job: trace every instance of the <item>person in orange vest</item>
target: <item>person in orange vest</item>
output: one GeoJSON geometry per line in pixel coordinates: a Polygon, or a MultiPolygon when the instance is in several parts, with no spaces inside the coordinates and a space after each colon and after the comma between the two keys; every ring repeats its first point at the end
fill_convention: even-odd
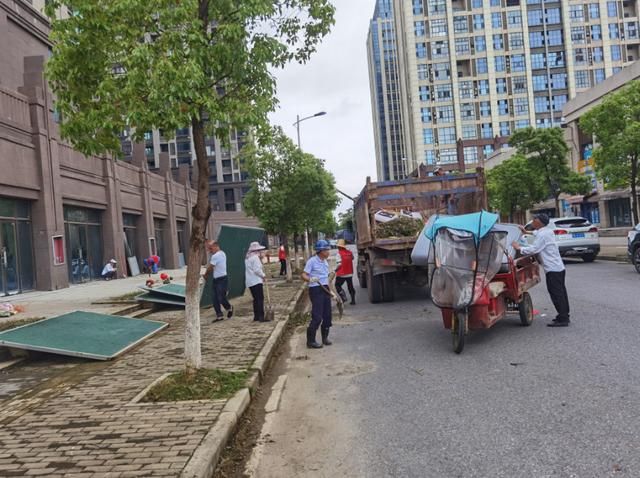
{"type": "Polygon", "coordinates": [[[335,286],[338,293],[343,300],[343,302],[346,302],[346,295],[342,288],[342,284],[346,282],[351,298],[350,305],[355,305],[355,290],[353,284],[353,262],[354,258],[353,254],[346,246],[346,241],[343,239],[339,239],[337,244],[338,248],[338,257],[335,286]]]}
{"type": "Polygon", "coordinates": [[[284,244],[281,244],[279,248],[278,255],[278,257],[280,261],[281,268],[280,269],[280,276],[286,275],[286,261],[287,255],[286,250],[284,244]]]}

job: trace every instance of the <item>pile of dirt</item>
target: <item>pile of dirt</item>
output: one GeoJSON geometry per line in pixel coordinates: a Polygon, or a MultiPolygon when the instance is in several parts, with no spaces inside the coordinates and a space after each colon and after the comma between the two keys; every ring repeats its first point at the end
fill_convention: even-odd
{"type": "Polygon", "coordinates": [[[380,239],[398,237],[415,237],[422,229],[424,225],[423,222],[417,219],[402,216],[388,222],[377,224],[376,237],[380,239]]]}

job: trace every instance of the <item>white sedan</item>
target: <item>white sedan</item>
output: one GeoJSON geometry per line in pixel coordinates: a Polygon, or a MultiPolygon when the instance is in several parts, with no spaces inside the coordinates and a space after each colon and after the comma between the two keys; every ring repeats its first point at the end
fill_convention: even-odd
{"type": "MultiPolygon", "coordinates": [[[[554,231],[556,241],[558,245],[561,256],[566,257],[580,257],[586,262],[593,262],[596,258],[600,251],[599,235],[597,227],[592,225],[587,219],[580,217],[564,217],[560,218],[551,218],[548,227],[554,231]]],[[[531,222],[525,226],[529,231],[531,222]]]]}

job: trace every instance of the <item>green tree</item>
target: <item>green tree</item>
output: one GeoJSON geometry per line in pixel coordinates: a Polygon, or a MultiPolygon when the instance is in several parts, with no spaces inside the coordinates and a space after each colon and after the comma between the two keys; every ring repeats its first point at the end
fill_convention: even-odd
{"type": "Polygon", "coordinates": [[[351,207],[345,211],[338,214],[338,229],[345,229],[350,231],[354,231],[354,214],[353,207],[351,207]]]}
{"type": "Polygon", "coordinates": [[[523,155],[517,154],[487,172],[487,185],[490,207],[494,210],[508,216],[510,221],[515,221],[515,215],[518,210],[525,211],[545,197],[545,186],[543,180],[534,170],[530,162],[523,155]]]}
{"type": "Polygon", "coordinates": [[[252,130],[257,137],[268,128],[267,114],[276,107],[274,68],[281,68],[291,61],[306,62],[333,23],[334,8],[328,0],[186,0],[162,2],[143,0],[52,0],[47,2],[46,10],[52,22],[53,55],[48,64],[48,78],[57,98],[56,105],[62,117],[61,133],[78,149],[88,155],[119,151],[118,134],[131,127],[134,141],[141,141],[145,132],[155,128],[171,131],[188,126],[192,126],[198,173],[197,200],[192,212],[193,217],[188,257],[185,344],[186,369],[191,372],[201,366],[199,309],[199,280],[206,225],[212,211],[208,198],[210,170],[205,147],[205,134],[213,134],[226,139],[229,129],[252,130]],[[56,12],[62,8],[73,13],[68,19],[56,18],[56,12]]]}
{"type": "Polygon", "coordinates": [[[528,127],[517,131],[510,137],[509,144],[517,149],[518,153],[524,156],[530,164],[532,171],[543,179],[545,187],[545,197],[553,197],[555,204],[556,215],[560,215],[559,197],[562,192],[573,194],[586,194],[590,189],[588,182],[578,180],[569,167],[567,160],[569,148],[564,140],[562,128],[536,128],[528,127]]]}
{"type": "Polygon", "coordinates": [[[580,120],[580,129],[587,134],[593,135],[597,144],[593,152],[596,174],[604,182],[606,189],[630,188],[634,223],[640,223],[640,210],[638,202],[638,189],[640,185],[639,173],[640,169],[640,81],[634,81],[619,91],[607,95],[600,104],[585,114],[580,120]]]}
{"type": "Polygon", "coordinates": [[[322,161],[310,154],[302,152],[280,128],[276,126],[273,130],[270,141],[260,146],[250,146],[244,149],[241,155],[249,176],[250,189],[244,201],[245,209],[260,220],[261,224],[269,233],[281,235],[281,240],[286,243],[289,235],[301,233],[306,228],[313,230],[327,232],[327,219],[338,203],[333,175],[326,170],[322,161]]]}

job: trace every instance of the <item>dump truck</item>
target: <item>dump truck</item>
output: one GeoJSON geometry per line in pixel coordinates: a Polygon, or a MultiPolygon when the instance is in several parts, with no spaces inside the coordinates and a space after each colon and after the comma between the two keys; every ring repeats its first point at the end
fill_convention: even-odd
{"type": "Polygon", "coordinates": [[[358,254],[357,273],[361,287],[367,289],[369,301],[373,303],[395,301],[395,287],[402,285],[425,287],[429,281],[428,267],[414,265],[411,261],[411,253],[423,226],[432,214],[465,214],[487,208],[487,199],[484,174],[482,168],[478,168],[475,173],[439,176],[428,176],[424,168],[419,168],[411,177],[402,180],[374,182],[367,178],[366,184],[354,203],[354,214],[358,254]]]}

